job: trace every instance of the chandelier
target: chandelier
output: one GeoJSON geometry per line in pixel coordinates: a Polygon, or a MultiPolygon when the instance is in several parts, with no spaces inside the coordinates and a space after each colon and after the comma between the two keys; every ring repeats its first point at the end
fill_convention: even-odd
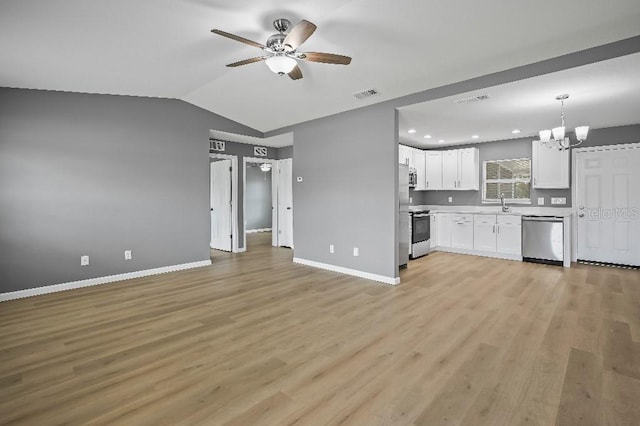
{"type": "Polygon", "coordinates": [[[578,141],[578,143],[572,145],[568,137],[565,137],[564,101],[569,98],[568,94],[557,95],[555,99],[561,101],[561,126],[553,128],[552,130],[541,130],[539,133],[540,140],[544,146],[556,148],[560,150],[566,150],[581,144],[587,137],[589,126],[579,126],[574,129],[575,136],[578,141]]]}

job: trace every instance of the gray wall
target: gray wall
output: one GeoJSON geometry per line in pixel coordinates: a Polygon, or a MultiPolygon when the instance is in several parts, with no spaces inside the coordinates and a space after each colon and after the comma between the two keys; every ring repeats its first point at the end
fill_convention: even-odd
{"type": "Polygon", "coordinates": [[[181,101],[176,100],[0,88],[0,253],[0,293],[209,259],[210,220],[209,201],[208,135],[211,128],[262,137],[259,132],[181,101]],[[84,254],[90,255],[90,266],[81,267],[79,257],[84,254]],[[123,251],[133,249],[133,260],[124,262],[123,251]]]}
{"type": "Polygon", "coordinates": [[[395,231],[394,224],[397,219],[397,204],[393,201],[397,194],[397,149],[394,119],[394,110],[383,106],[374,105],[327,118],[313,121],[295,129],[293,173],[294,177],[303,177],[304,181],[300,183],[294,181],[293,193],[294,207],[294,233],[295,257],[390,277],[396,277],[395,258],[395,231]],[[352,256],[354,246],[359,248],[359,257],[352,256]],[[334,244],[335,253],[329,254],[329,244],[334,244]]]}
{"type": "MultiPolygon", "coordinates": [[[[531,157],[532,153],[532,142],[534,138],[530,137],[509,140],[475,144],[455,147],[455,148],[470,147],[478,147],[480,167],[478,179],[482,184],[482,162],[489,160],[531,157]]],[[[482,190],[477,191],[414,191],[413,204],[436,205],[482,205],[482,190]],[[452,203],[448,203],[448,197],[452,197],[452,203]]],[[[640,125],[630,125],[617,127],[590,130],[588,138],[580,147],[608,145],[640,142],[640,125]]],[[[556,190],[531,188],[531,206],[536,206],[538,197],[545,197],[545,207],[571,207],[571,189],[560,189],[556,190]],[[551,205],[551,197],[566,197],[567,205],[551,205]]],[[[568,135],[573,139],[573,134],[568,135]]],[[[572,144],[578,141],[572,140],[572,144]]]]}
{"type": "MultiPolygon", "coordinates": [[[[244,203],[243,188],[243,165],[244,157],[258,158],[254,154],[254,145],[229,141],[225,141],[225,151],[222,152],[210,150],[210,154],[220,154],[233,155],[238,157],[238,218],[238,231],[239,235],[238,244],[238,248],[244,248],[244,240],[242,237],[245,231],[245,219],[243,213],[244,203]]],[[[292,158],[293,151],[292,146],[277,148],[267,147],[267,155],[263,158],[272,159],[279,159],[292,158]]]]}
{"type": "Polygon", "coordinates": [[[640,36],[631,38],[527,65],[439,87],[381,103],[268,132],[266,137],[288,132],[294,132],[294,176],[304,176],[304,183],[294,183],[294,235],[295,257],[392,277],[398,275],[396,255],[398,242],[397,216],[398,131],[397,108],[417,103],[455,95],[546,74],[640,51],[640,36]],[[353,258],[351,248],[358,244],[366,244],[359,258],[353,258]],[[336,254],[330,255],[327,249],[330,243],[336,244],[336,254]]]}
{"type": "Polygon", "coordinates": [[[278,159],[284,159],[293,158],[293,145],[290,146],[282,147],[277,150],[278,159]]]}
{"type": "Polygon", "coordinates": [[[246,176],[246,229],[249,230],[272,228],[272,171],[263,172],[257,163],[250,163],[247,165],[246,176]]]}

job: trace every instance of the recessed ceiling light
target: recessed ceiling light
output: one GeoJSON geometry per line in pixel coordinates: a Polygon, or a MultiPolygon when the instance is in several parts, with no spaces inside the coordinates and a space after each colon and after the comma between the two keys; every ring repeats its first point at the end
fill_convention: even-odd
{"type": "Polygon", "coordinates": [[[443,143],[446,141],[442,139],[437,141],[439,142],[437,143],[443,143]]]}
{"type": "Polygon", "coordinates": [[[409,128],[408,133],[412,134],[416,133],[416,129],[410,129],[409,128]]]}
{"type": "Polygon", "coordinates": [[[514,129],[512,132],[512,134],[517,134],[521,133],[521,130],[517,129],[514,129]]]}
{"type": "Polygon", "coordinates": [[[431,139],[432,136],[428,134],[427,134],[423,136],[425,137],[423,138],[427,139],[431,139]]]}
{"type": "Polygon", "coordinates": [[[472,135],[471,138],[474,139],[478,139],[479,137],[479,135],[472,135]]]}

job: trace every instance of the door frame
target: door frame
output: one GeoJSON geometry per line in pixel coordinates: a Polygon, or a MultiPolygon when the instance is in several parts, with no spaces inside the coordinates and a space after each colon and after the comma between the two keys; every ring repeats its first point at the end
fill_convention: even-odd
{"type": "MultiPolygon", "coordinates": [[[[231,195],[232,199],[231,202],[232,206],[231,219],[232,241],[232,253],[244,252],[246,250],[246,246],[240,249],[238,245],[239,238],[238,237],[239,232],[238,229],[238,210],[237,206],[238,194],[238,156],[226,154],[210,153],[208,158],[214,158],[227,160],[231,160],[231,195]]],[[[210,206],[211,200],[211,187],[209,190],[210,206]]],[[[209,222],[210,227],[209,232],[211,235],[211,218],[209,222]]]]}
{"type": "Polygon", "coordinates": [[[271,164],[271,181],[272,195],[271,199],[272,211],[272,246],[276,247],[278,243],[277,238],[278,222],[277,199],[278,181],[273,177],[277,176],[277,170],[278,160],[258,157],[243,157],[243,180],[242,178],[243,186],[243,221],[245,222],[243,228],[243,246],[246,251],[246,177],[247,163],[267,163],[271,164]]]}
{"type": "Polygon", "coordinates": [[[635,143],[617,144],[578,148],[572,149],[571,162],[571,167],[572,171],[571,176],[572,211],[571,232],[571,262],[577,262],[578,236],[578,222],[577,218],[578,212],[577,194],[578,192],[577,169],[577,154],[584,152],[601,152],[619,150],[640,149],[640,142],[635,143]]]}

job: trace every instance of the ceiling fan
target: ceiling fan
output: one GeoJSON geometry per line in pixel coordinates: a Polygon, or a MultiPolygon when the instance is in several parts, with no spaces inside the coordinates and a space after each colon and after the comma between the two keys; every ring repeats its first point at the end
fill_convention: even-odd
{"type": "Polygon", "coordinates": [[[298,52],[297,50],[313,33],[317,27],[312,23],[306,20],[302,20],[292,28],[290,32],[286,33],[292,24],[289,20],[282,18],[274,20],[273,24],[278,33],[271,36],[267,39],[266,45],[217,29],[212,29],[211,32],[261,49],[268,54],[228,64],[227,67],[236,67],[256,62],[264,61],[272,72],[281,75],[287,74],[293,80],[301,79],[303,76],[297,61],[302,60],[322,63],[348,65],[351,61],[350,57],[341,55],[319,52],[298,52]]]}

